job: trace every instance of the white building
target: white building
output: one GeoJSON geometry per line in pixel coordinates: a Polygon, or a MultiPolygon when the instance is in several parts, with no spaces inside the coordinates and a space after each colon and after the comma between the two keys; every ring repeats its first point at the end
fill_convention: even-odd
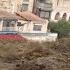
{"type": "Polygon", "coordinates": [[[15,33],[17,30],[17,19],[15,15],[13,14],[11,14],[5,11],[0,11],[0,34],[7,33],[15,33]]]}
{"type": "Polygon", "coordinates": [[[35,15],[30,12],[26,11],[27,12],[18,12],[16,13],[18,17],[23,17],[19,19],[18,22],[18,31],[21,33],[46,33],[48,29],[47,30],[48,24],[48,20],[41,19],[41,18],[35,15]]]}
{"type": "Polygon", "coordinates": [[[45,20],[33,14],[30,12],[27,11],[26,12],[17,12],[16,14],[17,14],[17,16],[22,17],[22,18],[19,18],[19,20],[18,20],[18,29],[17,30],[21,36],[21,35],[29,40],[33,40],[33,41],[56,41],[57,38],[57,33],[50,33],[50,32],[49,33],[47,28],[48,27],[48,20],[45,20]],[[23,18],[23,19],[22,19],[23,18]]]}
{"type": "Polygon", "coordinates": [[[0,11],[0,34],[19,34],[28,39],[28,40],[43,41],[47,41],[45,40],[50,41],[56,41],[57,35],[58,34],[53,33],[49,33],[47,32],[48,20],[41,19],[41,18],[35,15],[30,12],[17,12],[17,17],[15,14],[11,14],[5,11],[0,11]]]}

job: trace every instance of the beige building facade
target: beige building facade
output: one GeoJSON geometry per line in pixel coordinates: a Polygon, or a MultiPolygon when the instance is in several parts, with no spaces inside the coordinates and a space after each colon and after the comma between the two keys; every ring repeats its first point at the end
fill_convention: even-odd
{"type": "Polygon", "coordinates": [[[17,11],[18,11],[19,7],[20,3],[21,5],[21,0],[0,0],[0,9],[1,11],[5,11],[13,13],[17,11]]]}
{"type": "Polygon", "coordinates": [[[33,10],[34,0],[22,0],[21,2],[21,6],[20,11],[28,11],[32,12],[33,10]]]}
{"type": "Polygon", "coordinates": [[[61,19],[70,20],[70,0],[0,0],[0,10],[7,11],[13,13],[19,11],[23,12],[24,11],[28,11],[33,12],[35,10],[36,15],[38,15],[38,16],[43,18],[46,19],[50,19],[51,21],[55,20],[56,21],[61,19]]]}
{"type": "Polygon", "coordinates": [[[55,20],[56,21],[62,19],[66,20],[70,20],[70,0],[52,0],[52,10],[53,8],[51,15],[51,20],[55,20]]]}
{"type": "Polygon", "coordinates": [[[41,18],[37,16],[30,12],[26,11],[27,12],[17,12],[17,14],[15,14],[19,17],[23,17],[19,19],[18,20],[17,24],[18,22],[17,27],[18,25],[18,31],[21,33],[45,33],[49,30],[47,29],[48,25],[48,20],[41,19],[41,18]]]}
{"type": "Polygon", "coordinates": [[[32,13],[33,8],[34,0],[0,0],[0,10],[1,10],[14,13],[14,12],[21,11],[31,11],[32,13]]]}
{"type": "Polygon", "coordinates": [[[51,21],[55,20],[55,21],[63,19],[66,20],[70,20],[70,0],[36,0],[37,2],[38,3],[34,6],[38,7],[35,9],[37,9],[36,12],[37,15],[42,18],[51,20],[51,21]]]}
{"type": "Polygon", "coordinates": [[[43,18],[46,19],[50,19],[51,21],[55,20],[55,21],[63,19],[66,20],[70,20],[70,0],[21,0],[23,1],[22,4],[23,7],[22,8],[23,11],[31,11],[32,12],[36,6],[37,8],[36,7],[37,12],[36,10],[37,14],[35,15],[39,15],[38,16],[43,18]],[[26,4],[27,4],[27,5],[26,6],[26,4]]]}

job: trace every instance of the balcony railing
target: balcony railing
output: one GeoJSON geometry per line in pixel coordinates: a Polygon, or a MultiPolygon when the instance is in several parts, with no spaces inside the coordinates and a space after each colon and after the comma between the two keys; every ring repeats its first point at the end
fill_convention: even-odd
{"type": "Polygon", "coordinates": [[[52,8],[52,3],[39,3],[38,1],[37,6],[37,8],[40,8],[42,10],[46,10],[46,11],[50,10],[51,12],[52,8]]]}
{"type": "Polygon", "coordinates": [[[29,0],[23,0],[23,2],[29,2],[29,0]]]}
{"type": "Polygon", "coordinates": [[[2,31],[7,31],[5,32],[12,31],[16,31],[15,27],[2,27],[2,31]]]}

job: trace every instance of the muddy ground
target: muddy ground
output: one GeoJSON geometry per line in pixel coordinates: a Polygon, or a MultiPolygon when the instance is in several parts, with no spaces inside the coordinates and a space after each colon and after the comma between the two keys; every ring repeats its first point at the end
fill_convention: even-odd
{"type": "Polygon", "coordinates": [[[4,40],[5,41],[1,40],[0,41],[0,70],[70,70],[70,39],[68,38],[62,38],[64,39],[60,39],[55,42],[41,42],[43,43],[28,41],[23,42],[25,41],[22,41],[4,40]]]}

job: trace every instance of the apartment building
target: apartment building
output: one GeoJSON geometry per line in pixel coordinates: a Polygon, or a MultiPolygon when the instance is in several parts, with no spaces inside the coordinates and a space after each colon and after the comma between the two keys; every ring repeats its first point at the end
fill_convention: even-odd
{"type": "Polygon", "coordinates": [[[28,11],[32,12],[42,18],[46,19],[50,19],[50,17],[52,9],[52,5],[51,0],[22,0],[21,11],[28,11]]]}
{"type": "Polygon", "coordinates": [[[35,8],[33,12],[37,15],[41,17],[41,18],[48,19],[52,21],[54,20],[55,21],[63,19],[66,20],[70,20],[70,0],[35,0],[34,8],[35,8]]]}
{"type": "Polygon", "coordinates": [[[0,10],[7,11],[13,13],[19,11],[23,12],[24,11],[28,11],[32,12],[42,18],[46,19],[50,19],[51,16],[52,6],[51,0],[0,0],[0,10]]]}
{"type": "Polygon", "coordinates": [[[51,20],[55,20],[56,21],[62,19],[66,20],[70,20],[70,0],[52,0],[52,5],[53,3],[52,7],[53,9],[51,15],[51,20]]]}
{"type": "Polygon", "coordinates": [[[30,0],[32,1],[28,0],[24,0],[27,1],[29,1],[30,6],[28,8],[29,11],[31,11],[37,15],[42,18],[51,20],[52,22],[54,20],[55,21],[63,19],[66,20],[70,20],[70,0],[30,0]]]}
{"type": "Polygon", "coordinates": [[[20,3],[21,5],[21,0],[0,0],[0,10],[1,10],[13,13],[17,11],[19,8],[20,3]]]}
{"type": "Polygon", "coordinates": [[[21,7],[20,10],[21,11],[28,11],[32,12],[33,10],[34,0],[22,0],[22,3],[20,7],[21,7]]]}
{"type": "Polygon", "coordinates": [[[50,19],[52,8],[52,1],[50,0],[36,0],[35,3],[34,7],[35,5],[35,10],[33,12],[40,17],[46,19],[50,19]]]}
{"type": "Polygon", "coordinates": [[[0,10],[3,10],[14,13],[14,12],[21,11],[21,12],[25,11],[29,11],[37,15],[42,18],[51,20],[51,21],[55,20],[56,21],[62,19],[66,20],[70,20],[70,0],[0,0],[0,10]]]}

